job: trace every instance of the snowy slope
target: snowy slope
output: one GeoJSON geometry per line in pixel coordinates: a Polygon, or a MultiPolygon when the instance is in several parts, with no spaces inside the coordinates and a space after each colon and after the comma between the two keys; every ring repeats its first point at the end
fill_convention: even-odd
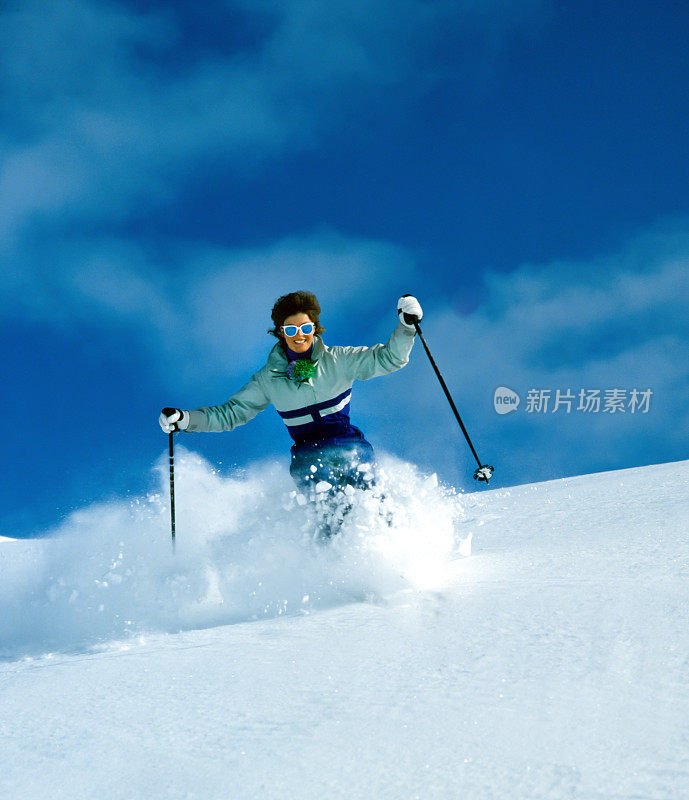
{"type": "Polygon", "coordinates": [[[407,466],[388,460],[385,492],[395,520],[389,529],[371,508],[360,508],[336,546],[324,549],[306,542],[308,522],[289,492],[288,476],[265,465],[242,477],[222,478],[190,453],[180,464],[177,556],[169,553],[165,500],[154,493],[148,499],[84,510],[70,519],[54,540],[0,544],[0,763],[0,798],[425,798],[689,798],[689,558],[686,533],[689,461],[465,495],[448,493],[407,466]],[[459,541],[474,533],[471,558],[458,557],[459,541]]]}

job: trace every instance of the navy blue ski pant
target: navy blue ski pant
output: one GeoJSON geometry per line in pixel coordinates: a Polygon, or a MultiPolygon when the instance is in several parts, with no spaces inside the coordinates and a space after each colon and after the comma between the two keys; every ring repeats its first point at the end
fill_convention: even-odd
{"type": "Polygon", "coordinates": [[[291,450],[292,458],[290,468],[290,474],[300,490],[307,490],[322,481],[330,483],[334,489],[344,489],[347,484],[357,488],[369,488],[373,483],[372,470],[375,458],[372,446],[364,437],[358,438],[335,437],[330,439],[293,446],[291,450]],[[367,469],[358,469],[362,465],[372,465],[367,469]]]}

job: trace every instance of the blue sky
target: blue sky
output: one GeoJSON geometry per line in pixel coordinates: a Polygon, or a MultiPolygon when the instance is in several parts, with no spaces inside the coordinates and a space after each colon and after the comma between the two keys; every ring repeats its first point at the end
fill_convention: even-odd
{"type": "MultiPolygon", "coordinates": [[[[25,535],[46,528],[85,503],[145,491],[166,441],[155,420],[162,405],[194,407],[223,401],[265,362],[270,307],[278,295],[304,287],[318,293],[330,344],[372,344],[386,339],[395,324],[395,303],[400,293],[415,292],[425,307],[424,331],[482,458],[496,466],[496,486],[686,458],[689,349],[689,183],[686,45],[689,21],[682,4],[658,2],[467,2],[444,0],[149,2],[17,0],[0,9],[0,280],[4,418],[0,535],[25,535]],[[649,413],[528,413],[526,396],[531,389],[653,389],[649,413]],[[499,385],[515,390],[523,400],[515,413],[496,415],[492,394],[499,385]]],[[[355,387],[351,416],[377,448],[408,458],[460,488],[473,488],[471,458],[420,345],[403,372],[355,387]]],[[[179,439],[226,470],[265,457],[287,460],[290,441],[275,411],[270,408],[240,431],[179,439]]]]}

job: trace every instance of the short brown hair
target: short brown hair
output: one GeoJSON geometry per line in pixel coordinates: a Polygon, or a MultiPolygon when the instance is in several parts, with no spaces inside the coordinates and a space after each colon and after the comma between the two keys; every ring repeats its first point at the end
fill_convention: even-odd
{"type": "Polygon", "coordinates": [[[298,313],[305,313],[315,325],[315,332],[318,336],[326,330],[321,326],[319,319],[321,308],[314,293],[306,291],[297,291],[279,297],[272,308],[271,317],[275,327],[268,329],[268,333],[280,339],[280,329],[286,318],[298,313]]]}

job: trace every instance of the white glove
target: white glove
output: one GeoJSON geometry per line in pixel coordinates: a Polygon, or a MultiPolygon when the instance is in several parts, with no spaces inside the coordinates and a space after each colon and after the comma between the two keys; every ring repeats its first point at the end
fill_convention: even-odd
{"type": "Polygon", "coordinates": [[[406,295],[398,299],[397,308],[400,321],[405,327],[416,330],[414,324],[409,318],[411,316],[415,317],[418,322],[423,318],[423,312],[419,301],[411,295],[406,295]]]}
{"type": "Polygon", "coordinates": [[[187,429],[190,419],[189,412],[173,408],[166,408],[162,410],[159,419],[159,423],[162,429],[165,433],[169,433],[187,429]]]}

